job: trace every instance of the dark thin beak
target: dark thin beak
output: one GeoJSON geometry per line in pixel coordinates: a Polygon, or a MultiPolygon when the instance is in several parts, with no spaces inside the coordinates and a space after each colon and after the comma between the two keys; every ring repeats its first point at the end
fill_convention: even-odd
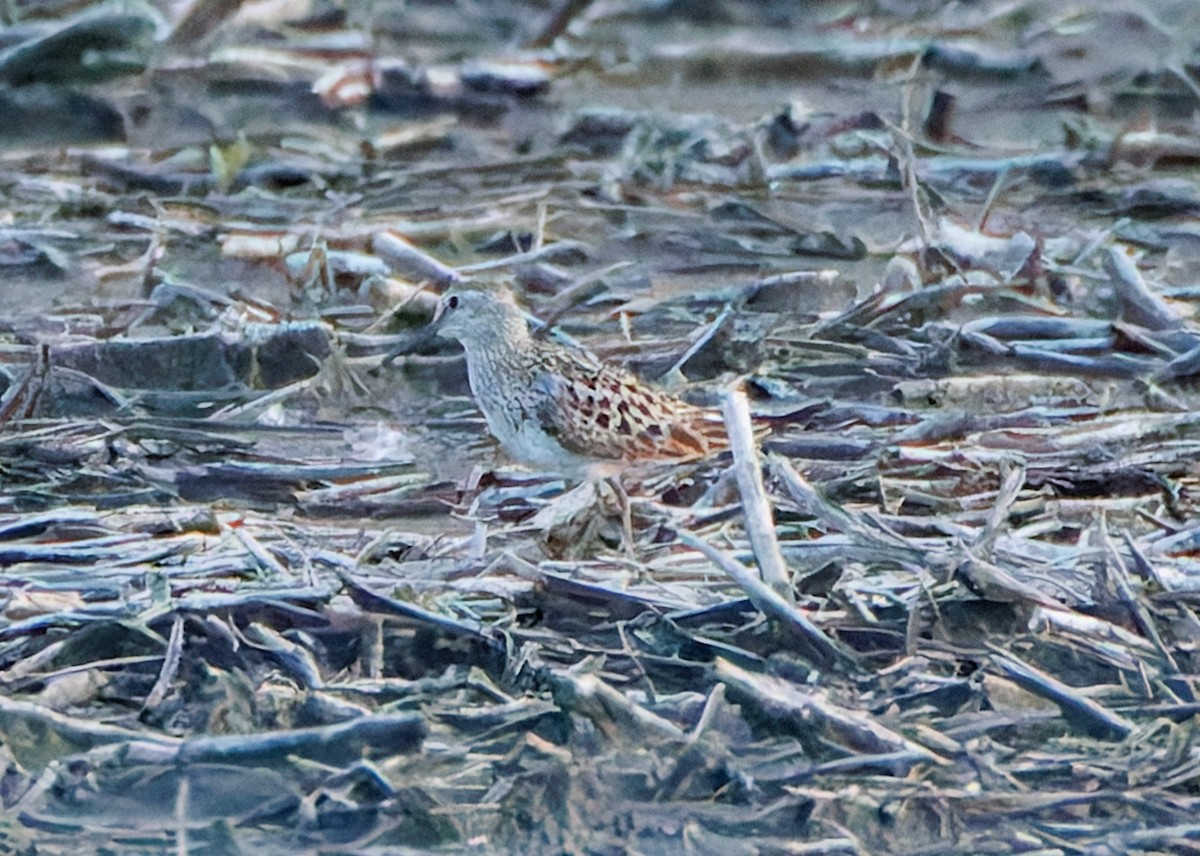
{"type": "Polygon", "coordinates": [[[445,304],[443,300],[439,300],[429,326],[436,329],[440,324],[440,322],[445,312],[445,304]]]}
{"type": "Polygon", "coordinates": [[[433,339],[437,337],[444,313],[444,303],[439,300],[432,318],[428,324],[412,331],[390,350],[384,359],[382,365],[388,368],[397,357],[422,350],[428,346],[433,339]]]}

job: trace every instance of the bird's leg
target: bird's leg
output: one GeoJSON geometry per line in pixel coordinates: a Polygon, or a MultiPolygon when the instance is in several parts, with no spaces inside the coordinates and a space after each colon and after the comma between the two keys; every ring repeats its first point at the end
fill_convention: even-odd
{"type": "Polygon", "coordinates": [[[610,480],[619,498],[622,518],[622,544],[628,558],[636,561],[636,543],[634,538],[631,500],[622,483],[619,476],[613,476],[610,480]]]}

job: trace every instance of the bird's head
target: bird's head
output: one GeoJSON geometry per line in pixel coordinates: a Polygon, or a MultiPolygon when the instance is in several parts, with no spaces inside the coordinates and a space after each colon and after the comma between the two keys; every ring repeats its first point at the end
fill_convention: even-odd
{"type": "Polygon", "coordinates": [[[456,339],[468,347],[477,344],[486,346],[500,340],[515,342],[528,338],[528,325],[524,316],[511,294],[506,290],[473,288],[455,285],[442,296],[434,317],[435,330],[439,336],[456,339]]]}

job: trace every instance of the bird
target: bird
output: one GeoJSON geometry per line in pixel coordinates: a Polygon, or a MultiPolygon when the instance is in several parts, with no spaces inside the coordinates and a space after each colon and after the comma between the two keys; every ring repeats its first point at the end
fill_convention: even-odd
{"type": "Polygon", "coordinates": [[[594,359],[580,351],[534,335],[522,310],[508,289],[454,285],[441,296],[432,324],[439,336],[458,340],[465,351],[470,389],[492,435],[516,462],[569,477],[608,478],[627,469],[655,463],[681,463],[704,459],[729,445],[719,413],[690,403],[665,390],[645,382],[628,370],[594,359]]]}

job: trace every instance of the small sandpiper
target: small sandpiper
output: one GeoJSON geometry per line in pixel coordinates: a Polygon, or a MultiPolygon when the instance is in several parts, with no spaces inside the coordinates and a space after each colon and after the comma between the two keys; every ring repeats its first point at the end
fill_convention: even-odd
{"type": "Polygon", "coordinates": [[[459,340],[466,354],[470,388],[492,434],[517,462],[590,481],[615,475],[630,467],[657,462],[685,462],[704,458],[728,446],[721,416],[648,384],[623,369],[592,360],[584,354],[532,335],[525,317],[507,290],[486,290],[455,286],[441,298],[435,317],[437,334],[459,340]]]}

